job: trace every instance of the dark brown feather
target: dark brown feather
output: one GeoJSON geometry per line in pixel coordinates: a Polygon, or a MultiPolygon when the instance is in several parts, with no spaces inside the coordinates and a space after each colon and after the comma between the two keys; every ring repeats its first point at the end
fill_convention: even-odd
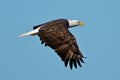
{"type": "Polygon", "coordinates": [[[73,60],[71,58],[69,62],[70,68],[71,70],[73,66],[73,60]]]}
{"type": "Polygon", "coordinates": [[[69,59],[68,59],[64,61],[65,67],[67,67],[69,59]]]}
{"type": "Polygon", "coordinates": [[[75,68],[77,68],[77,65],[76,58],[73,60],[75,68]]]}
{"type": "Polygon", "coordinates": [[[79,59],[77,59],[77,62],[80,67],[82,67],[79,59]]]}
{"type": "Polygon", "coordinates": [[[69,61],[70,68],[72,69],[74,63],[74,67],[77,68],[77,63],[81,68],[81,64],[80,61],[84,63],[83,59],[82,61],[83,56],[79,49],[77,44],[76,41],[76,40],[72,34],[70,33],[68,29],[68,25],[69,25],[67,20],[63,19],[59,19],[61,20],[57,20],[53,21],[40,25],[34,27],[34,29],[39,28],[37,27],[41,27],[39,31],[38,37],[39,35],[41,42],[42,40],[42,44],[45,43],[45,45],[49,46],[50,47],[55,50],[55,51],[61,58],[63,62],[64,60],[65,67],[67,67],[69,61]]]}

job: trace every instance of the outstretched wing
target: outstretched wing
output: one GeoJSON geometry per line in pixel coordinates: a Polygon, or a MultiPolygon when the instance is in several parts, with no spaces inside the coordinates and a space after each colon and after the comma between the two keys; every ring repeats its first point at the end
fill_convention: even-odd
{"type": "Polygon", "coordinates": [[[72,34],[71,34],[67,28],[63,26],[58,26],[60,27],[53,26],[53,28],[44,28],[46,27],[41,28],[38,35],[40,38],[42,44],[45,43],[45,46],[48,46],[55,50],[56,53],[61,57],[62,61],[64,61],[65,66],[67,67],[68,63],[69,63],[71,70],[73,66],[74,63],[74,66],[76,69],[78,64],[81,68],[82,67],[80,62],[84,63],[83,58],[82,60],[83,56],[82,53],[80,51],[76,42],[76,40],[72,34]]]}

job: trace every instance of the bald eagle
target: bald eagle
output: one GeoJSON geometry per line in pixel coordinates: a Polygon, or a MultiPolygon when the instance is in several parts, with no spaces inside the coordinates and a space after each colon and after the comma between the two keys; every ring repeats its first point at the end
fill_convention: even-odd
{"type": "Polygon", "coordinates": [[[65,66],[66,68],[69,63],[70,69],[72,69],[74,63],[74,66],[76,69],[78,64],[81,68],[82,67],[80,62],[84,63],[83,59],[84,57],[81,52],[78,46],[75,38],[70,32],[68,29],[69,28],[77,26],[83,26],[83,22],[81,22],[77,20],[73,20],[61,19],[56,19],[58,20],[54,20],[47,22],[46,23],[34,26],[32,31],[25,33],[22,34],[18,37],[22,37],[32,35],[30,36],[34,35],[38,35],[41,41],[41,44],[45,44],[45,46],[48,46],[52,48],[57,54],[58,55],[59,55],[62,61],[64,61],[65,66]]]}

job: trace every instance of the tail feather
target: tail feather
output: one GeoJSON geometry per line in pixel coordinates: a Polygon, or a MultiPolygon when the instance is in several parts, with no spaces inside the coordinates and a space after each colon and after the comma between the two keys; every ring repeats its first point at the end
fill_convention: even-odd
{"type": "Polygon", "coordinates": [[[40,27],[38,28],[33,30],[19,35],[19,37],[23,37],[33,35],[37,35],[39,31],[40,27]]]}

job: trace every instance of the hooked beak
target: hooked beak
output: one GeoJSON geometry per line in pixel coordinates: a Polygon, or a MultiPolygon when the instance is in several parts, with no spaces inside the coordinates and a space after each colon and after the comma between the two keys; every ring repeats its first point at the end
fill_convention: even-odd
{"type": "Polygon", "coordinates": [[[83,22],[79,22],[80,27],[81,26],[84,26],[84,23],[83,22]]]}

